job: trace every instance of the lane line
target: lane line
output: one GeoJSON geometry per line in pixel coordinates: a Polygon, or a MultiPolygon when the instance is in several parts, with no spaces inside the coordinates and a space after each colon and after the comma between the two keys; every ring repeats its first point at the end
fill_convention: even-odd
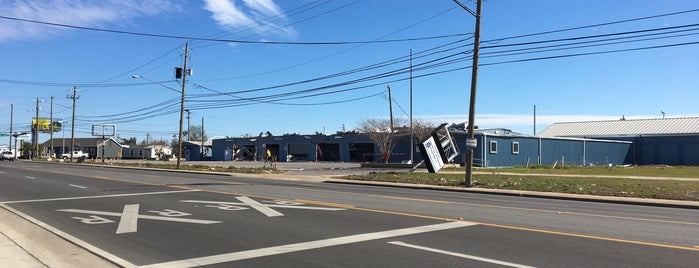
{"type": "Polygon", "coordinates": [[[208,256],[142,266],[139,267],[155,268],[188,267],[219,264],[222,263],[276,255],[308,250],[362,242],[381,239],[432,232],[472,226],[477,224],[470,222],[459,221],[423,226],[362,234],[305,242],[257,249],[237,252],[208,256]]]}
{"type": "Polygon", "coordinates": [[[73,184],[69,184],[69,186],[77,188],[85,189],[88,187],[73,184]]]}
{"type": "Polygon", "coordinates": [[[187,190],[170,191],[154,192],[141,193],[121,194],[108,195],[90,196],[76,197],[56,198],[42,199],[26,200],[10,201],[0,202],[0,204],[11,204],[24,203],[41,202],[58,201],[75,200],[88,199],[103,198],[120,197],[135,196],[150,195],[169,194],[178,193],[193,192],[197,192],[201,190],[195,189],[191,189],[191,188],[187,190]]]}
{"type": "Polygon", "coordinates": [[[121,267],[137,267],[136,265],[111,253],[69,234],[59,229],[30,216],[22,212],[0,202],[0,207],[9,211],[35,224],[40,227],[45,229],[54,234],[58,236],[103,258],[112,262],[121,267]]]}
{"type": "Polygon", "coordinates": [[[125,205],[121,215],[116,234],[127,233],[137,232],[137,221],[139,217],[139,204],[128,204],[130,205],[125,205]]]}
{"type": "Polygon", "coordinates": [[[31,176],[25,176],[25,178],[33,180],[37,179],[36,178],[31,176]]]}
{"type": "Polygon", "coordinates": [[[448,251],[416,245],[406,243],[399,241],[387,242],[390,244],[431,252],[452,256],[468,259],[484,262],[496,264],[504,266],[519,268],[534,268],[533,266],[529,266],[492,259],[470,255],[448,251]]]}
{"type": "Polygon", "coordinates": [[[235,198],[248,205],[254,209],[264,214],[269,217],[274,217],[283,216],[285,215],[271,208],[252,199],[246,196],[239,196],[235,198]]]}

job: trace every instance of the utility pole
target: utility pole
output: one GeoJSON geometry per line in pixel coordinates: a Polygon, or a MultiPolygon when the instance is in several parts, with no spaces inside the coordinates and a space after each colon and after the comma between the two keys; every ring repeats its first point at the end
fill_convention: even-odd
{"type": "Polygon", "coordinates": [[[14,106],[15,105],[11,104],[10,123],[10,131],[9,135],[10,139],[9,144],[9,148],[13,153],[15,157],[17,157],[16,142],[15,145],[15,149],[16,150],[12,151],[12,146],[13,130],[13,114],[14,106]]]}
{"type": "Polygon", "coordinates": [[[410,119],[409,119],[411,135],[410,136],[410,163],[413,164],[414,162],[414,153],[415,149],[414,140],[413,114],[413,66],[412,62],[413,58],[412,49],[410,49],[410,119]]]}
{"type": "MultiPolygon", "coordinates": [[[[476,94],[478,66],[480,35],[480,25],[482,5],[482,0],[477,0],[477,10],[475,13],[457,0],[452,0],[476,18],[473,48],[472,69],[471,86],[469,108],[468,131],[468,138],[471,140],[475,139],[474,127],[475,115],[476,94]]],[[[474,148],[472,147],[467,147],[466,173],[465,176],[465,187],[471,187],[472,185],[473,156],[474,148]]]]}
{"type": "Polygon", "coordinates": [[[68,99],[72,99],[73,102],[72,107],[71,131],[71,147],[69,152],[70,156],[70,162],[73,162],[73,158],[74,156],[73,154],[75,142],[74,136],[75,132],[75,117],[76,103],[76,99],[79,97],[76,94],[77,89],[74,85],[72,97],[71,95],[66,96],[68,99]]]}
{"type": "Polygon", "coordinates": [[[34,153],[33,158],[34,160],[38,160],[39,145],[38,139],[39,133],[38,135],[39,127],[39,98],[37,98],[36,101],[36,114],[34,128],[33,127],[34,133],[34,153]]]}
{"type": "Polygon", "coordinates": [[[201,143],[202,141],[201,148],[201,152],[200,159],[203,160],[204,160],[204,145],[205,141],[204,130],[204,117],[202,117],[201,137],[201,143]]]}
{"type": "Polygon", "coordinates": [[[185,50],[183,67],[182,74],[181,100],[180,111],[179,127],[178,142],[178,151],[176,167],[179,170],[181,165],[182,151],[182,141],[183,129],[184,109],[185,95],[186,83],[186,79],[188,72],[187,65],[188,61],[189,43],[188,40],[185,45],[185,50]]]}
{"type": "Polygon", "coordinates": [[[185,112],[187,112],[187,130],[186,140],[189,141],[190,141],[191,130],[190,129],[190,117],[191,113],[189,109],[186,109],[185,112]]]}
{"type": "Polygon", "coordinates": [[[50,120],[49,124],[50,138],[50,149],[48,158],[51,159],[55,150],[54,150],[53,131],[53,104],[54,96],[51,96],[50,106],[50,120]]]}
{"type": "Polygon", "coordinates": [[[388,87],[387,85],[388,95],[390,118],[390,132],[393,132],[394,126],[393,116],[392,107],[392,102],[391,91],[390,84],[388,87]]]}

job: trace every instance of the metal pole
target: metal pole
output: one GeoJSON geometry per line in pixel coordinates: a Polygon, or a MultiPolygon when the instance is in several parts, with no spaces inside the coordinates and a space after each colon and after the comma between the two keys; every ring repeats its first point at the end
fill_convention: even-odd
{"type": "Polygon", "coordinates": [[[186,128],[187,133],[186,138],[187,141],[190,141],[191,130],[190,129],[190,121],[191,111],[188,109],[184,111],[188,112],[187,113],[187,130],[186,128]]]}
{"type": "Polygon", "coordinates": [[[185,47],[185,51],[183,69],[182,82],[181,95],[180,116],[179,123],[178,146],[178,151],[176,167],[179,170],[181,165],[182,151],[182,141],[183,129],[184,109],[185,95],[187,71],[188,54],[189,48],[189,43],[187,40],[185,47]]]}
{"type": "MultiPolygon", "coordinates": [[[[469,108],[468,133],[469,140],[475,138],[474,128],[476,96],[479,50],[480,36],[480,24],[482,5],[482,0],[477,0],[477,10],[475,15],[476,19],[473,48],[472,70],[471,85],[469,108]]],[[[472,175],[474,154],[474,148],[468,146],[467,150],[466,171],[465,182],[464,187],[472,187],[472,175]]]]}

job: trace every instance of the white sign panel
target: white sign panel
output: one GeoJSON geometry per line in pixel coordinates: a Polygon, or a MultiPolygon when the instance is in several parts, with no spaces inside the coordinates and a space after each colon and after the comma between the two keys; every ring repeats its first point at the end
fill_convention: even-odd
{"type": "Polygon", "coordinates": [[[427,158],[426,160],[430,162],[432,169],[436,172],[440,170],[444,167],[444,163],[437,146],[433,137],[429,137],[423,144],[427,158]]]}

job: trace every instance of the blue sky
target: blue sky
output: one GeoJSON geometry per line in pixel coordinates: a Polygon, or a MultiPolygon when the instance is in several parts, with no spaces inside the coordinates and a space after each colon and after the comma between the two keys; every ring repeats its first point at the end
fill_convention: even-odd
{"type": "MultiPolygon", "coordinates": [[[[413,50],[413,116],[419,121],[459,123],[467,121],[471,71],[471,52],[475,18],[450,0],[421,1],[327,0],[312,1],[236,0],[48,0],[40,1],[0,0],[0,56],[4,67],[0,75],[0,133],[8,133],[10,128],[10,105],[14,104],[13,131],[29,130],[37,98],[41,99],[40,117],[49,117],[49,98],[54,97],[53,118],[70,121],[72,88],[77,85],[76,137],[89,137],[92,124],[116,124],[118,137],[144,139],[148,136],[170,140],[179,128],[179,84],[174,77],[174,67],[183,65],[184,43],[190,40],[189,64],[194,74],[187,77],[186,108],[191,110],[191,125],[201,125],[202,117],[208,137],[254,135],[268,131],[276,135],[288,133],[309,134],[353,129],[365,118],[388,118],[387,85],[392,89],[394,116],[406,118],[410,111],[409,52],[413,50]]],[[[646,118],[698,116],[695,100],[699,98],[699,26],[699,2],[682,0],[653,1],[649,0],[526,1],[490,0],[483,3],[481,49],[475,124],[482,128],[507,128],[530,135],[533,131],[533,105],[537,107],[537,133],[554,122],[646,118]]],[[[461,1],[475,11],[476,1],[461,1]]],[[[48,140],[48,134],[41,134],[40,141],[48,140]]]]}

